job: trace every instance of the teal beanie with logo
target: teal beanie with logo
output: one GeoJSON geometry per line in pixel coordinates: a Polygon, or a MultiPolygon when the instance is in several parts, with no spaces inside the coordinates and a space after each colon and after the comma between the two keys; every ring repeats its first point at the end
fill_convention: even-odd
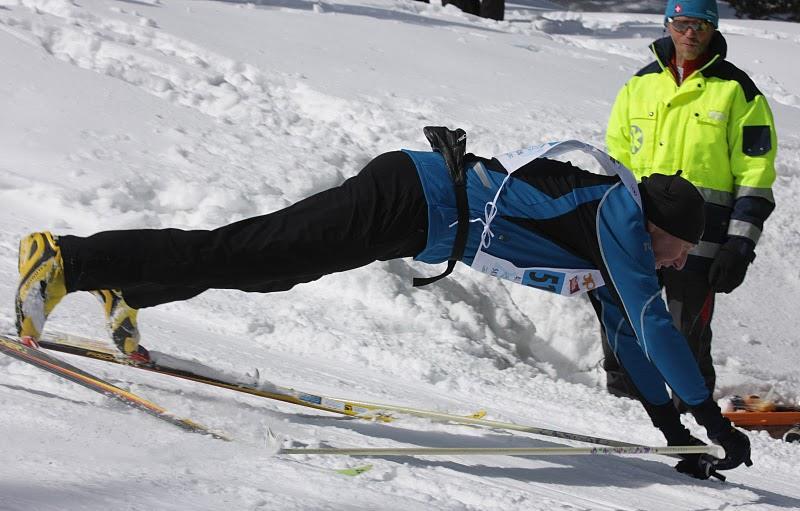
{"type": "Polygon", "coordinates": [[[719,18],[717,4],[716,0],[668,0],[665,12],[665,23],[668,18],[683,17],[687,17],[706,20],[717,27],[719,18]]]}

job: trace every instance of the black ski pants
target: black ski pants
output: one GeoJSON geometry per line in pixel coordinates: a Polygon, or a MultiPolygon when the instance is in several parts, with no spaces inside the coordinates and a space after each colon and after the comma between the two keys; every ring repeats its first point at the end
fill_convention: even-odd
{"type": "MultiPolygon", "coordinates": [[[[670,269],[660,270],[660,278],[666,292],[667,304],[675,325],[686,338],[697,362],[708,389],[713,394],[716,381],[716,376],[711,353],[712,332],[711,321],[713,317],[715,297],[708,283],[707,273],[670,269]]],[[[601,328],[604,356],[603,366],[607,376],[607,389],[610,394],[639,399],[639,393],[624,370],[620,365],[607,340],[606,332],[601,328]]],[[[680,402],[676,396],[675,403],[677,408],[683,412],[687,409],[686,405],[680,402]]]]}
{"type": "Polygon", "coordinates": [[[120,289],[130,307],[141,308],[191,298],[210,288],[262,292],[285,291],[300,283],[309,282],[331,273],[357,268],[375,261],[415,256],[424,249],[427,239],[427,206],[414,162],[405,153],[397,151],[383,154],[375,158],[358,174],[337,187],[318,193],[280,211],[239,221],[213,230],[185,230],[173,229],[105,231],[87,237],[61,236],[59,240],[65,267],[65,279],[68,292],[83,290],[120,289]]]}

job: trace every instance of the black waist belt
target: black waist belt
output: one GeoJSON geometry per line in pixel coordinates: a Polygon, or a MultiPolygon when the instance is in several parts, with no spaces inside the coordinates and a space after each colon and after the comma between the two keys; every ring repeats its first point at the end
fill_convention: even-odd
{"type": "Polygon", "coordinates": [[[433,150],[442,153],[454,187],[458,217],[457,230],[451,255],[444,272],[438,276],[425,278],[413,278],[413,287],[421,287],[437,281],[449,275],[453,270],[456,264],[463,256],[466,246],[469,223],[469,213],[466,183],[466,174],[464,166],[464,157],[466,153],[466,132],[461,129],[451,130],[445,127],[425,127],[423,131],[433,150]]]}

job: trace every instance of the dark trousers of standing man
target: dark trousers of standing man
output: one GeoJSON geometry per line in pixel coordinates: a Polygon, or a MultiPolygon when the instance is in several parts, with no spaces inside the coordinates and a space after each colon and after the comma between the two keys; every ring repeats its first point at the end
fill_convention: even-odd
{"type": "MultiPolygon", "coordinates": [[[[713,393],[715,386],[716,376],[711,353],[712,330],[711,325],[714,307],[714,295],[709,288],[707,274],[683,270],[665,269],[658,272],[667,296],[667,303],[675,325],[686,338],[693,353],[709,390],[713,393]]],[[[630,379],[620,365],[608,342],[605,330],[601,328],[604,356],[603,366],[607,376],[607,390],[614,395],[638,399],[638,392],[630,379]]],[[[675,403],[679,410],[685,411],[687,407],[676,398],[675,403]]]]}
{"type": "Polygon", "coordinates": [[[130,307],[141,308],[190,298],[212,288],[265,292],[288,290],[297,284],[315,280],[327,274],[356,268],[375,261],[415,256],[423,250],[427,241],[427,205],[416,168],[409,156],[402,152],[391,152],[376,157],[357,175],[345,181],[341,186],[321,192],[280,211],[247,219],[213,230],[184,230],[174,229],[106,231],[88,237],[62,236],[58,238],[64,263],[67,292],[83,290],[120,289],[130,307]]]}

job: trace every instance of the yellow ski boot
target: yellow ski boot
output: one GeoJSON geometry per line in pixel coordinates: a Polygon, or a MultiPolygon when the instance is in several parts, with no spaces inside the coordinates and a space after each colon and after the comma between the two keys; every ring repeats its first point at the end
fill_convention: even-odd
{"type": "Polygon", "coordinates": [[[127,357],[141,363],[149,362],[148,351],[139,345],[140,337],[137,322],[138,310],[131,307],[126,303],[121,292],[117,290],[101,290],[92,292],[103,305],[106,319],[106,325],[113,341],[117,348],[127,357]]]}
{"type": "Polygon", "coordinates": [[[48,317],[66,293],[63,262],[57,238],[49,232],[31,233],[21,240],[19,246],[19,260],[18,267],[20,278],[15,300],[16,326],[19,337],[27,344],[36,346],[48,317]]]}

